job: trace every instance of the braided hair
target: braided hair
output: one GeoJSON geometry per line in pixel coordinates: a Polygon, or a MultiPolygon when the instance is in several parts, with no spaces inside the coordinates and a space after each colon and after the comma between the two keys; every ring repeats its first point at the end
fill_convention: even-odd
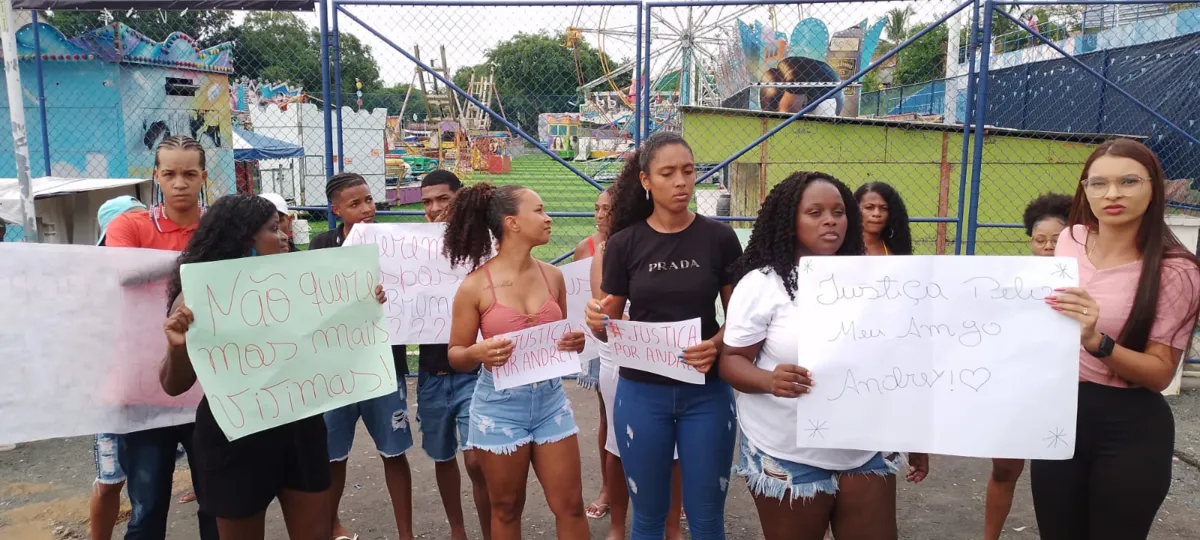
{"type": "Polygon", "coordinates": [[[278,212],[273,204],[265,198],[255,195],[235,194],[221,197],[205,213],[187,246],[178,259],[168,287],[168,310],[182,291],[182,286],[179,267],[184,264],[220,261],[240,258],[250,254],[258,231],[278,212]]]}
{"type": "Polygon", "coordinates": [[[845,208],[848,229],[836,255],[861,255],[865,252],[861,229],[861,216],[855,199],[847,186],[832,176],[819,172],[796,172],[789,176],[771,190],[763,201],[746,250],[730,269],[735,283],[751,271],[769,269],[781,277],[790,298],[794,300],[797,287],[797,252],[799,245],[796,228],[798,211],[803,194],[809,186],[817,182],[824,182],[832,185],[840,192],[845,208]]]}
{"type": "Polygon", "coordinates": [[[1031,201],[1024,211],[1023,216],[1023,224],[1027,235],[1032,236],[1032,231],[1035,225],[1047,218],[1059,219],[1064,225],[1068,222],[1072,201],[1071,197],[1064,194],[1046,193],[1031,201]]]}
{"type": "Polygon", "coordinates": [[[613,186],[609,238],[623,229],[646,219],[653,213],[654,205],[640,181],[640,173],[649,174],[651,163],[662,148],[673,145],[682,145],[691,153],[691,148],[680,134],[674,132],[660,131],[645,139],[640,147],[626,162],[625,166],[617,176],[613,186]]]}
{"type": "Polygon", "coordinates": [[[476,270],[491,251],[493,236],[498,243],[503,240],[504,218],[518,214],[520,194],[529,188],[518,185],[493,186],[485,181],[459,191],[450,208],[444,235],[444,252],[453,267],[469,261],[471,271],[476,270]]]}
{"type": "Polygon", "coordinates": [[[859,187],[854,193],[855,200],[860,202],[867,193],[875,193],[883,198],[888,208],[888,217],[881,235],[881,239],[889,251],[895,255],[912,255],[913,251],[909,216],[903,200],[897,191],[888,183],[875,181],[866,183],[859,187]]]}
{"type": "Polygon", "coordinates": [[[326,189],[326,193],[327,201],[332,202],[344,190],[348,188],[367,184],[366,179],[357,173],[349,172],[343,172],[330,177],[327,182],[326,189]]]}
{"type": "Polygon", "coordinates": [[[206,168],[206,152],[201,144],[193,138],[182,135],[171,135],[162,140],[155,150],[155,159],[154,164],[155,168],[159,168],[159,155],[162,150],[179,150],[194,151],[199,154],[199,165],[202,170],[206,168]]]}

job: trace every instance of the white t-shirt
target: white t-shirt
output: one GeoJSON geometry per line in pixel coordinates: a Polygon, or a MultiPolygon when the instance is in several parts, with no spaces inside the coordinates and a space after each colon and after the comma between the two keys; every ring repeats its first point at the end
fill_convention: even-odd
{"type": "MultiPolygon", "coordinates": [[[[778,364],[796,364],[800,358],[795,330],[800,323],[796,306],[791,300],[780,277],[769,269],[750,271],[739,283],[733,292],[725,322],[724,344],[736,347],[746,347],[763,342],[755,364],[763,370],[773,371],[778,364]]],[[[739,426],[744,436],[758,448],[772,457],[829,470],[847,470],[862,466],[877,453],[872,451],[800,448],[797,444],[797,399],[775,397],[771,394],[753,394],[739,393],[737,400],[739,426]]]]}

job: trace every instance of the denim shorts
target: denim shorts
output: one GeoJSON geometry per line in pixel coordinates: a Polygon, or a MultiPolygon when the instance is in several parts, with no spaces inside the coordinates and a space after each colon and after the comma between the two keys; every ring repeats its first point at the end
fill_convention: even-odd
{"type": "Polygon", "coordinates": [[[505,390],[495,390],[493,375],[488,370],[481,370],[475,388],[470,409],[470,429],[468,446],[497,454],[512,454],[519,447],[528,443],[547,444],[559,441],[574,435],[578,432],[571,407],[559,378],[505,390]]]}
{"type": "Polygon", "coordinates": [[[95,439],[94,448],[94,454],[97,472],[97,476],[95,482],[103,484],[118,484],[126,481],[126,476],[120,464],[118,457],[118,436],[114,434],[98,434],[95,439]]]}
{"type": "Polygon", "coordinates": [[[579,387],[587,389],[593,389],[597,388],[599,384],[600,366],[600,359],[597,357],[587,362],[587,371],[578,375],[576,380],[579,387]]]}
{"type": "Polygon", "coordinates": [[[847,470],[829,470],[772,457],[755,447],[744,435],[740,437],[740,449],[737,463],[734,468],[734,473],[744,478],[752,494],[782,500],[789,492],[791,500],[810,499],[819,494],[837,495],[839,477],[849,475],[875,475],[884,476],[897,474],[902,462],[891,454],[877,453],[861,466],[847,470]]]}
{"type": "Polygon", "coordinates": [[[478,375],[471,373],[452,373],[439,375],[423,372],[419,372],[417,387],[418,394],[417,419],[422,437],[422,448],[430,458],[436,462],[453,461],[458,451],[467,449],[467,444],[469,433],[470,407],[478,375]]]}
{"type": "Polygon", "coordinates": [[[383,457],[395,457],[403,454],[413,446],[413,440],[408,418],[405,382],[402,378],[399,382],[397,392],[327,411],[324,415],[328,438],[328,453],[332,462],[347,460],[351,451],[358,419],[362,417],[363,423],[374,442],[377,450],[383,457]]]}

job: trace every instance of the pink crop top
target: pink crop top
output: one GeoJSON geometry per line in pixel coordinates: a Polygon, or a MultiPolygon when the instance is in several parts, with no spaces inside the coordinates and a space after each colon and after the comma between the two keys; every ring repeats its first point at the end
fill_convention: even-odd
{"type": "Polygon", "coordinates": [[[565,317],[555,298],[540,262],[538,268],[545,282],[549,296],[538,311],[532,314],[524,314],[517,310],[502,304],[498,301],[489,268],[485,263],[483,267],[488,284],[493,294],[493,303],[480,315],[480,331],[484,339],[489,339],[494,336],[517,331],[539,325],[561,320],[565,317]]]}
{"type": "MultiPolygon", "coordinates": [[[[1136,285],[1142,269],[1141,260],[1119,266],[1100,270],[1095,268],[1086,253],[1087,230],[1082,224],[1062,231],[1055,252],[1056,256],[1076,258],[1078,262],[1080,286],[1090,294],[1099,307],[1100,316],[1096,326],[1097,330],[1117,340],[1132,308],[1136,293],[1136,285]]],[[[1187,347],[1195,321],[1185,325],[1181,324],[1200,294],[1200,273],[1194,266],[1169,260],[1164,265],[1160,287],[1157,314],[1149,336],[1150,341],[1181,349],[1187,347]]],[[[1116,387],[1130,387],[1130,383],[1117,375],[1104,363],[1087,352],[1080,346],[1080,380],[1116,387]]]]}

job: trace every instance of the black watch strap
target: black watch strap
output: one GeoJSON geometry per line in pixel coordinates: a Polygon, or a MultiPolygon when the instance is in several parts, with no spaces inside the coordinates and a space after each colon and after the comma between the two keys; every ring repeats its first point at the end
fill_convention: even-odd
{"type": "Polygon", "coordinates": [[[1114,340],[1106,334],[1101,334],[1101,340],[1097,351],[1089,351],[1090,354],[1099,359],[1105,358],[1112,355],[1115,345],[1114,340]]]}

